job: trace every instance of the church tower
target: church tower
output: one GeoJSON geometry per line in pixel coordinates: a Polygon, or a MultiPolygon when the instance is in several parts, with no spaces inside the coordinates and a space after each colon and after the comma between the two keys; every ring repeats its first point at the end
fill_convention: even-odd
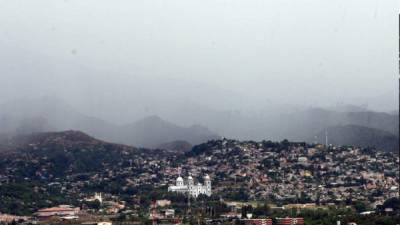
{"type": "Polygon", "coordinates": [[[206,194],[207,196],[211,196],[212,193],[211,188],[211,180],[208,174],[204,177],[205,186],[206,190],[206,194]]]}
{"type": "Polygon", "coordinates": [[[184,181],[183,178],[179,176],[176,181],[176,186],[181,187],[185,186],[184,185],[184,181]]]}
{"type": "Polygon", "coordinates": [[[194,189],[194,181],[192,177],[192,176],[189,175],[188,180],[188,191],[190,195],[193,195],[195,190],[194,189]]]}

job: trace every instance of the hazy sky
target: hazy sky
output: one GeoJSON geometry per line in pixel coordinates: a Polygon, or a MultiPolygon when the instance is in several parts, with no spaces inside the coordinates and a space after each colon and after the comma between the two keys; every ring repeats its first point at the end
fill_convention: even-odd
{"type": "Polygon", "coordinates": [[[34,0],[0,0],[0,102],[26,97],[37,97],[45,95],[54,95],[64,99],[84,111],[106,119],[129,120],[130,115],[162,114],[166,108],[184,108],[184,103],[215,109],[239,110],[264,108],[273,103],[293,104],[307,106],[327,106],[339,103],[369,104],[387,110],[395,108],[398,67],[398,23],[399,1],[393,0],[124,0],[34,0]]]}

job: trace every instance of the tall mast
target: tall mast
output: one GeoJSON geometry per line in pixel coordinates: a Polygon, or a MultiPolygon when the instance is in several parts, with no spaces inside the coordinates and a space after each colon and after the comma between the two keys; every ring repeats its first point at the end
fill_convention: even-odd
{"type": "Polygon", "coordinates": [[[327,148],[328,146],[328,131],[329,130],[325,129],[325,144],[327,148]]]}

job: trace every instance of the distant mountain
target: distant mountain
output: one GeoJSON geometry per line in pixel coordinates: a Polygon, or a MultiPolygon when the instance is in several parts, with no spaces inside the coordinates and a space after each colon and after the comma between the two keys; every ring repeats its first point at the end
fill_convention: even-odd
{"type": "Polygon", "coordinates": [[[398,135],[399,133],[398,118],[399,120],[398,115],[394,115],[389,113],[378,112],[367,111],[363,112],[350,112],[346,114],[347,116],[347,123],[367,127],[378,129],[385,131],[387,131],[395,135],[398,135]]]}
{"type": "MultiPolygon", "coordinates": [[[[252,140],[259,141],[269,139],[276,141],[287,139],[295,141],[302,141],[306,140],[325,128],[334,126],[357,125],[387,131],[395,135],[398,135],[398,116],[390,113],[386,113],[369,111],[362,111],[362,108],[350,107],[343,108],[339,111],[320,108],[280,107],[271,106],[259,112],[247,113],[240,111],[217,111],[209,110],[199,107],[191,109],[182,109],[186,114],[182,117],[186,123],[192,119],[193,123],[203,124],[220,135],[229,138],[243,140],[252,140]]],[[[178,117],[172,121],[180,121],[178,117]]]]}
{"type": "Polygon", "coordinates": [[[178,140],[184,140],[188,142],[193,145],[199,144],[206,141],[214,139],[219,139],[220,137],[206,128],[201,126],[196,125],[189,127],[182,127],[166,121],[157,116],[150,116],[129,125],[123,126],[121,129],[119,142],[127,144],[134,144],[137,146],[141,146],[151,148],[158,148],[161,144],[171,142],[178,140]]]}
{"type": "MultiPolygon", "coordinates": [[[[343,126],[336,126],[327,128],[326,130],[328,134],[328,143],[335,145],[352,145],[362,147],[373,147],[379,150],[390,151],[397,151],[398,147],[398,137],[389,132],[371,128],[355,125],[347,125],[343,126]]],[[[316,141],[320,143],[325,143],[325,131],[321,131],[320,133],[315,136],[315,138],[310,138],[309,141],[311,142],[316,141]]]]}
{"type": "Polygon", "coordinates": [[[281,133],[285,134],[288,139],[304,140],[318,132],[329,127],[352,125],[355,125],[367,128],[371,128],[389,132],[393,135],[398,135],[398,117],[387,113],[366,111],[360,112],[342,112],[327,110],[318,108],[315,108],[302,111],[290,113],[282,115],[281,119],[282,123],[279,129],[281,133]]]}
{"type": "Polygon", "coordinates": [[[72,107],[65,102],[59,99],[51,97],[44,97],[44,98],[29,100],[21,100],[3,104],[0,108],[0,125],[2,133],[17,134],[28,134],[38,132],[44,132],[70,130],[80,130],[96,137],[110,141],[114,140],[111,134],[113,134],[117,131],[117,126],[97,118],[87,116],[78,112],[72,107]]]}
{"type": "Polygon", "coordinates": [[[162,144],[157,147],[159,149],[163,149],[172,151],[176,152],[181,153],[187,152],[191,150],[193,146],[188,142],[186,141],[181,141],[177,140],[179,141],[175,141],[162,144]]]}
{"type": "Polygon", "coordinates": [[[33,133],[34,134],[16,136],[12,138],[14,145],[18,148],[26,146],[32,146],[37,149],[50,148],[58,149],[56,147],[61,147],[67,149],[71,146],[83,145],[86,147],[93,145],[104,145],[109,143],[96,139],[80,131],[68,130],[70,131],[55,132],[33,133]]]}
{"type": "Polygon", "coordinates": [[[84,150],[87,149],[102,149],[98,146],[112,146],[116,148],[121,150],[126,149],[135,149],[132,147],[119,144],[115,144],[103,141],[90,136],[87,134],[80,131],[68,130],[70,131],[54,132],[44,132],[28,134],[11,136],[4,135],[0,136],[0,146],[8,146],[9,149],[19,150],[20,149],[42,149],[40,150],[47,149],[56,151],[60,149],[81,148],[84,150]]]}
{"type": "Polygon", "coordinates": [[[11,150],[15,147],[12,140],[13,140],[14,136],[9,134],[0,134],[0,152],[5,152],[11,150]]]}
{"type": "Polygon", "coordinates": [[[185,113],[185,120],[189,121],[191,116],[193,123],[206,125],[206,127],[196,125],[187,127],[179,126],[156,116],[147,117],[131,124],[119,126],[97,118],[88,116],[80,113],[60,99],[47,97],[41,99],[16,101],[2,105],[0,109],[0,133],[11,134],[27,134],[31,133],[70,130],[80,130],[102,140],[148,148],[158,148],[161,144],[182,140],[194,145],[213,139],[220,139],[219,134],[226,137],[242,140],[259,140],[269,139],[277,141],[285,139],[296,141],[302,141],[307,140],[319,132],[329,127],[353,125],[389,132],[393,135],[398,135],[398,116],[394,114],[368,111],[361,111],[362,108],[347,107],[341,111],[337,111],[318,108],[311,108],[303,110],[286,108],[269,109],[257,114],[246,114],[238,112],[208,112],[200,108],[185,113]],[[353,112],[345,111],[358,109],[353,112]]]}
{"type": "Polygon", "coordinates": [[[31,100],[23,100],[12,102],[5,104],[0,107],[0,133],[11,135],[29,134],[40,132],[49,132],[69,130],[80,130],[102,140],[149,148],[155,148],[164,143],[180,140],[184,140],[192,144],[198,144],[211,139],[219,138],[219,136],[206,128],[200,126],[182,127],[166,121],[157,116],[151,116],[128,125],[118,126],[100,119],[82,114],[60,99],[49,97],[39,99],[31,100]]]}

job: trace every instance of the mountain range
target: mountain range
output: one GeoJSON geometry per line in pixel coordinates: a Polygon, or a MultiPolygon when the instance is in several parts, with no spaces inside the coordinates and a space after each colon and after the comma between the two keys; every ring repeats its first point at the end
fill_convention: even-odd
{"type": "Polygon", "coordinates": [[[391,151],[395,152],[399,147],[398,137],[390,132],[380,130],[372,128],[355,125],[347,125],[343,126],[338,126],[330,127],[316,135],[313,140],[311,139],[307,141],[312,142],[314,141],[320,143],[325,143],[326,139],[326,134],[328,134],[328,144],[337,145],[361,146],[366,147],[371,147],[382,150],[391,151]]]}
{"type": "Polygon", "coordinates": [[[325,130],[329,130],[328,137],[330,144],[341,145],[358,145],[362,147],[374,147],[387,151],[394,151],[399,148],[397,142],[398,132],[398,115],[389,113],[366,111],[351,111],[314,108],[299,110],[267,110],[256,115],[246,114],[235,112],[216,112],[204,110],[197,113],[195,123],[204,125],[181,126],[165,120],[155,115],[144,118],[128,124],[117,125],[107,121],[81,113],[68,104],[59,99],[48,97],[34,100],[21,100],[3,104],[0,108],[0,139],[19,134],[28,134],[38,132],[45,132],[71,130],[79,130],[102,140],[147,148],[165,148],[171,150],[186,151],[195,145],[214,139],[218,139],[222,136],[242,140],[273,140],[277,141],[285,139],[296,141],[304,141],[325,143],[325,130]]]}
{"type": "Polygon", "coordinates": [[[1,106],[0,113],[0,125],[3,136],[10,136],[21,134],[27,134],[39,132],[45,132],[71,130],[80,130],[100,139],[113,142],[148,148],[155,148],[165,143],[172,142],[178,140],[184,140],[189,142],[193,145],[201,143],[211,139],[218,139],[219,136],[206,128],[198,125],[187,127],[179,126],[164,120],[157,116],[151,116],[126,125],[116,125],[106,121],[80,113],[64,102],[55,98],[43,98],[36,100],[23,100],[5,104],[1,106]]]}

